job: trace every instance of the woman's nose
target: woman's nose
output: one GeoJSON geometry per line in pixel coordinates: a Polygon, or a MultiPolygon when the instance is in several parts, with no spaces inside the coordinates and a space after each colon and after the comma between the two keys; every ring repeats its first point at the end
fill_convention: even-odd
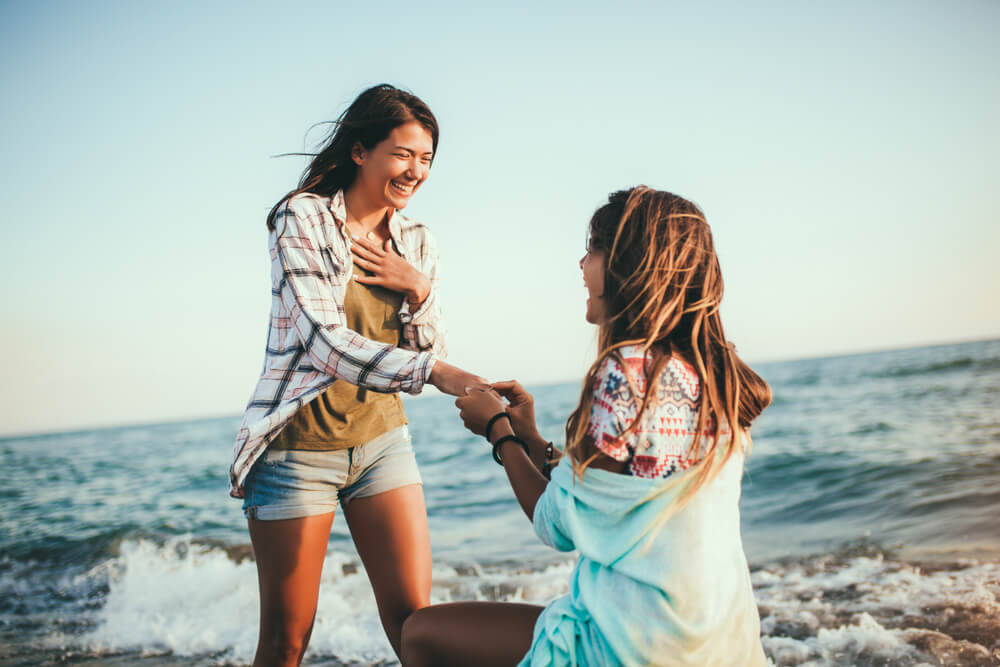
{"type": "Polygon", "coordinates": [[[583,268],[583,265],[586,258],[586,255],[582,256],[579,261],[579,266],[582,272],[583,268]]]}
{"type": "Polygon", "coordinates": [[[410,177],[416,180],[422,180],[426,175],[427,169],[427,165],[418,159],[413,159],[410,164],[408,171],[410,177]]]}

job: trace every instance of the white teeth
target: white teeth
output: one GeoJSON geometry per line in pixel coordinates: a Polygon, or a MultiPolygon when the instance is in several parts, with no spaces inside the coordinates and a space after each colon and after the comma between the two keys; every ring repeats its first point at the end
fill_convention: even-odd
{"type": "Polygon", "coordinates": [[[407,192],[407,193],[412,191],[413,187],[412,185],[402,185],[392,180],[391,184],[397,189],[403,192],[407,192]]]}

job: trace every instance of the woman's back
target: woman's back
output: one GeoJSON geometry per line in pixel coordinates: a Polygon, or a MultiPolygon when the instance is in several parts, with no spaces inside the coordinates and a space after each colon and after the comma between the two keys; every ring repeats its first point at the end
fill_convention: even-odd
{"type": "Polygon", "coordinates": [[[533,523],[542,540],[560,550],[578,549],[581,557],[571,579],[570,594],[554,603],[544,615],[551,620],[548,642],[535,648],[544,651],[568,651],[554,662],[583,651],[582,664],[654,664],[671,660],[670,664],[764,664],[759,641],[759,621],[740,535],[739,501],[743,464],[742,452],[735,453],[712,480],[682,503],[683,492],[699,471],[692,468],[708,450],[713,434],[707,434],[692,453],[701,388],[696,371],[677,356],[668,361],[652,383],[654,392],[637,425],[630,429],[647,390],[645,378],[652,361],[637,345],[621,348],[621,363],[612,357],[602,364],[596,377],[589,432],[600,449],[617,460],[629,462],[625,475],[588,466],[581,480],[566,460],[554,470],[551,482],[535,508],[533,523]],[[574,626],[586,628],[582,636],[559,635],[574,626]],[[571,624],[553,622],[573,619],[571,624]]]}
{"type": "MultiPolygon", "coordinates": [[[[533,522],[540,539],[560,550],[577,549],[581,555],[571,578],[569,595],[557,600],[544,613],[550,648],[538,649],[587,655],[578,664],[764,664],[759,639],[759,619],[740,537],[738,504],[743,466],[743,455],[734,455],[714,478],[664,523],[659,520],[672,510],[682,491],[682,484],[623,475],[589,467],[580,481],[566,461],[553,470],[552,480],[536,506],[533,522]],[[583,636],[573,637],[574,627],[586,629],[583,636]]],[[[675,478],[679,482],[697,471],[688,471],[675,478]]],[[[554,659],[554,664],[569,664],[568,660],[554,659]]]]}

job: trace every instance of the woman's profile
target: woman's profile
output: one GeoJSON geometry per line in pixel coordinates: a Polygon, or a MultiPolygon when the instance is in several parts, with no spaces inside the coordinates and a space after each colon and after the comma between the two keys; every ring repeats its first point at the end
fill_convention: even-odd
{"type": "Polygon", "coordinates": [[[489,602],[462,602],[431,606],[415,612],[403,625],[403,665],[765,665],[758,616],[740,535],[738,500],[751,423],[770,402],[770,387],[740,359],[725,336],[719,314],[723,283],[711,233],[701,209],[677,195],[641,186],[612,194],[590,220],[588,248],[580,264],[588,294],[585,318],[598,326],[598,354],[585,379],[579,402],[567,421],[565,454],[556,464],[553,447],[538,434],[532,396],[517,382],[494,383],[493,390],[472,389],[456,401],[467,428],[488,438],[519,502],[542,541],[559,550],[580,552],[566,594],[545,606],[489,602]]]}
{"type": "Polygon", "coordinates": [[[334,130],[304,172],[299,186],[281,199],[266,218],[271,262],[272,300],[264,366],[238,432],[230,475],[231,495],[242,498],[258,572],[260,599],[260,631],[254,666],[295,665],[301,661],[313,628],[322,567],[335,510],[342,506],[353,539],[372,584],[383,627],[398,654],[402,623],[413,611],[430,603],[431,555],[422,485],[398,392],[417,393],[427,383],[455,396],[485,380],[441,361],[446,351],[437,292],[438,256],[434,239],[427,227],[400,214],[428,176],[440,136],[437,121],[423,100],[407,92],[383,83],[362,92],[334,124],[334,130]]]}

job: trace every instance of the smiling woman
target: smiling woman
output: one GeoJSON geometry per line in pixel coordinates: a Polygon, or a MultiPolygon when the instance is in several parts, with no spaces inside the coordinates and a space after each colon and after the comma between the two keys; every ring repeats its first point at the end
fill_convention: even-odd
{"type": "Polygon", "coordinates": [[[455,395],[486,380],[441,361],[445,348],[437,290],[437,251],[429,229],[399,213],[428,176],[438,138],[438,122],[422,100],[386,83],[364,91],[336,122],[333,133],[306,170],[299,185],[276,204],[267,217],[272,273],[272,306],[264,368],[240,426],[230,473],[231,495],[242,498],[258,570],[262,622],[254,665],[298,665],[307,646],[315,617],[320,576],[335,510],[342,504],[356,547],[371,581],[385,632],[398,654],[403,620],[430,601],[431,555],[424,498],[399,392],[419,393],[426,382],[455,395]]]}

